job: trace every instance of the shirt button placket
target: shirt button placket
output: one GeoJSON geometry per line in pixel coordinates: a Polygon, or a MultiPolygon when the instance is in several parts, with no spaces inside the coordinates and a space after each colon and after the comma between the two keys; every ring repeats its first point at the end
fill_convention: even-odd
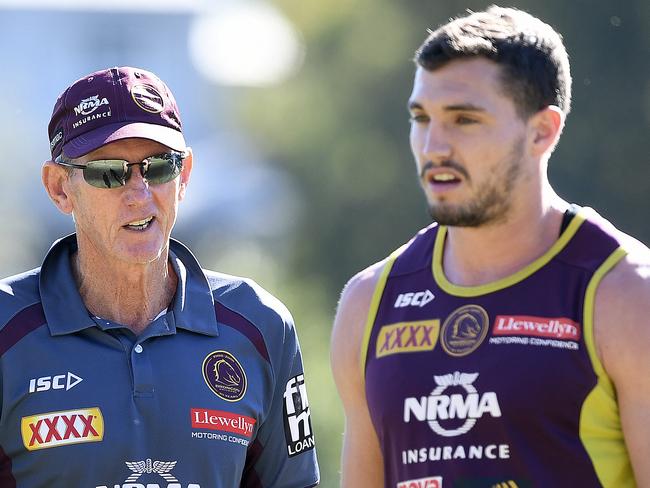
{"type": "Polygon", "coordinates": [[[134,383],[134,397],[152,397],[154,393],[152,370],[149,356],[142,345],[138,343],[132,348],[132,363],[134,383]]]}

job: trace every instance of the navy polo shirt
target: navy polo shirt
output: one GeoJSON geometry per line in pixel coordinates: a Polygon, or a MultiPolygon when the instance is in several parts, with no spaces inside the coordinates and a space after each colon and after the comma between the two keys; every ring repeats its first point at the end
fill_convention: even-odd
{"type": "Polygon", "coordinates": [[[179,279],[173,303],[138,337],[124,326],[89,315],[78,292],[70,267],[70,255],[76,251],[75,234],[55,242],[40,268],[0,281],[0,375],[1,385],[0,436],[0,486],[24,488],[172,488],[305,487],[317,485],[319,476],[300,349],[291,315],[279,301],[250,280],[202,270],[191,252],[176,240],[170,242],[170,260],[179,279]]]}

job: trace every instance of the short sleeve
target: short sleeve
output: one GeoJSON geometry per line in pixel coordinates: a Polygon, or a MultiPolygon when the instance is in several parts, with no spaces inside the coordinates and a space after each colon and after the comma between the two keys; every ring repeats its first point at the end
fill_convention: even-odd
{"type": "Polygon", "coordinates": [[[259,428],[256,437],[249,447],[241,484],[241,488],[303,488],[315,486],[319,483],[319,471],[316,454],[306,382],[300,348],[293,322],[290,317],[285,321],[284,338],[276,363],[274,392],[269,414],[259,428]]]}

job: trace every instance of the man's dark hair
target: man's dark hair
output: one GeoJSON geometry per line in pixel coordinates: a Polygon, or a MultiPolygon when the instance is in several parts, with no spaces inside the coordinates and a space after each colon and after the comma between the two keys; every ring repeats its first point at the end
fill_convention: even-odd
{"type": "Polygon", "coordinates": [[[513,8],[504,8],[493,5],[482,12],[471,12],[467,16],[454,19],[432,32],[416,52],[414,60],[419,66],[431,72],[453,60],[474,57],[484,57],[497,63],[501,68],[504,93],[513,98],[518,114],[525,119],[549,105],[558,106],[565,114],[569,114],[571,99],[571,79],[568,57],[560,35],[552,27],[527,13],[513,8]]]}

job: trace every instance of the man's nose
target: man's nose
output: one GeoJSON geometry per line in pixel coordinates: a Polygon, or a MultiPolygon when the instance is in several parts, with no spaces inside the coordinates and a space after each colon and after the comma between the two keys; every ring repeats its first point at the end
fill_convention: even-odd
{"type": "Polygon", "coordinates": [[[128,203],[136,203],[141,200],[148,198],[150,195],[149,183],[143,175],[145,171],[145,163],[129,164],[129,174],[124,186],[125,186],[125,193],[128,203]]]}
{"type": "Polygon", "coordinates": [[[427,129],[423,148],[423,152],[426,159],[435,163],[441,161],[449,159],[452,151],[450,143],[444,133],[444,129],[437,124],[431,123],[427,129]]]}

